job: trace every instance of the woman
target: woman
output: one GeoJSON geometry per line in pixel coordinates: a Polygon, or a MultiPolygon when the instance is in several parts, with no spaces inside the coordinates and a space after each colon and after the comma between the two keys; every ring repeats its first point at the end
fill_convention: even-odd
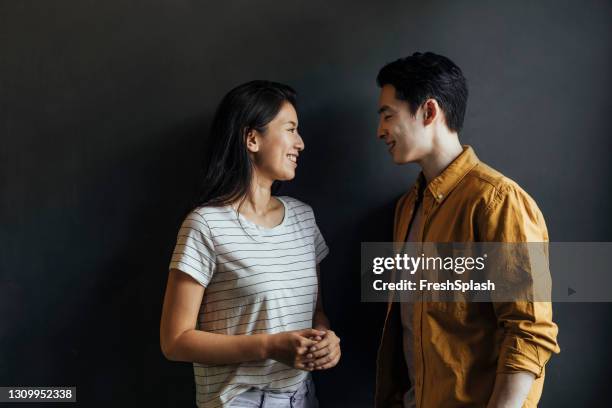
{"type": "Polygon", "coordinates": [[[331,329],[323,310],[319,284],[319,264],[329,251],[318,228],[311,206],[290,197],[274,197],[271,192],[274,181],[293,179],[304,143],[297,130],[298,124],[294,91],[289,86],[267,81],[253,81],[234,88],[223,98],[213,120],[211,156],[198,205],[187,215],[180,229],[171,262],[162,315],[160,333],[162,351],[169,360],[194,362],[197,407],[318,407],[311,376],[311,371],[332,368],[340,358],[339,339],[331,329]]]}

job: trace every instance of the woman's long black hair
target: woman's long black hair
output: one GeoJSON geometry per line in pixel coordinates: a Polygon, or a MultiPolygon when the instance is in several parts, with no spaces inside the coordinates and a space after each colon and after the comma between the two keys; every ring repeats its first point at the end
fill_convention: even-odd
{"type": "Polygon", "coordinates": [[[251,129],[265,134],[267,125],[275,118],[284,103],[288,102],[296,107],[296,92],[289,86],[275,82],[260,80],[255,80],[236,87],[225,95],[215,113],[211,127],[211,148],[208,162],[200,188],[195,199],[194,206],[224,206],[244,197],[248,192],[252,177],[253,165],[246,147],[246,135],[251,129]]]}

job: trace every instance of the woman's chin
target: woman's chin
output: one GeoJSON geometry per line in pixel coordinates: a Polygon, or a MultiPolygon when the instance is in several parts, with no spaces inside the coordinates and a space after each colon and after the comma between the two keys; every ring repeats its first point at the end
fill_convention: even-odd
{"type": "Polygon", "coordinates": [[[288,175],[281,179],[278,180],[282,181],[290,181],[294,179],[295,178],[295,174],[291,175],[288,175]]]}
{"type": "Polygon", "coordinates": [[[275,176],[274,174],[273,180],[280,181],[289,181],[295,178],[296,173],[294,169],[289,170],[287,169],[283,169],[283,171],[276,172],[275,176]]]}

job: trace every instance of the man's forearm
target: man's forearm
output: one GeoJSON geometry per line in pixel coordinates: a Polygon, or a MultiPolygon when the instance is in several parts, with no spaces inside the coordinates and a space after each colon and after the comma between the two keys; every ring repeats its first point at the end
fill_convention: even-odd
{"type": "Polygon", "coordinates": [[[526,372],[517,372],[515,373],[501,373],[497,374],[493,392],[486,408],[521,408],[532,386],[535,377],[532,373],[526,372]]]}

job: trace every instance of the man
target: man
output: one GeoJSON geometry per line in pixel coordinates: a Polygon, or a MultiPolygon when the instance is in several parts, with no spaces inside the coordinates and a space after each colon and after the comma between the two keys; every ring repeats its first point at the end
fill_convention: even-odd
{"type": "MultiPolygon", "coordinates": [[[[513,181],[480,161],[471,146],[459,144],[458,133],[462,128],[468,93],[465,79],[460,69],[446,57],[427,52],[417,53],[384,66],[378,74],[377,83],[380,88],[378,137],[386,143],[395,164],[417,163],[422,169],[415,185],[397,202],[394,229],[394,242],[548,242],[548,233],[542,214],[531,197],[513,181]]],[[[558,329],[552,318],[551,304],[547,302],[518,301],[501,303],[431,302],[395,303],[390,300],[378,356],[376,408],[405,407],[536,407],[543,388],[545,365],[552,354],[560,351],[556,340],[558,329]]]]}

